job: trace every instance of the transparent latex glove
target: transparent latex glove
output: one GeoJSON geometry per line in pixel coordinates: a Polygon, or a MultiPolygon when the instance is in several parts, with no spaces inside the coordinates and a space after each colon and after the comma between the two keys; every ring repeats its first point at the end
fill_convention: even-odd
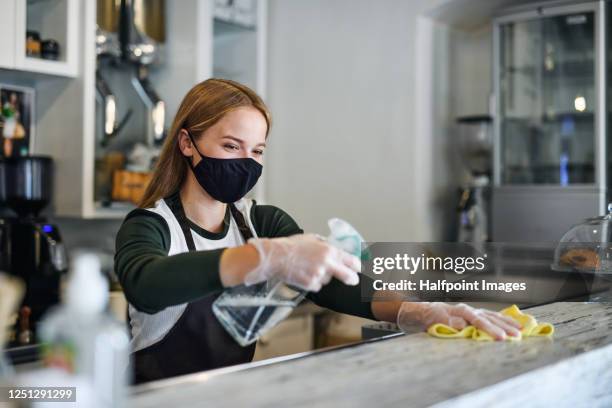
{"type": "Polygon", "coordinates": [[[293,236],[280,238],[252,238],[247,242],[256,248],[259,254],[259,265],[246,275],[244,282],[247,286],[267,280],[273,277],[281,280],[290,285],[309,291],[317,292],[334,277],[348,285],[356,286],[359,282],[360,261],[357,257],[348,253],[329,244],[319,236],[312,234],[301,234],[293,236]]]}
{"type": "Polygon", "coordinates": [[[441,302],[403,302],[399,309],[397,317],[397,323],[402,331],[407,331],[415,326],[415,324],[420,325],[426,329],[436,323],[441,323],[459,330],[471,325],[488,333],[497,340],[503,340],[508,336],[519,336],[521,325],[512,319],[497,312],[484,309],[477,309],[462,303],[460,304],[452,305],[441,302]]]}

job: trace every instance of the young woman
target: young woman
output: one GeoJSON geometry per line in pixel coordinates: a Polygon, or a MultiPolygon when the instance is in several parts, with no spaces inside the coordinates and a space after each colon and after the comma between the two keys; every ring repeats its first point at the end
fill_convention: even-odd
{"type": "Polygon", "coordinates": [[[309,291],[308,298],[319,305],[337,311],[371,319],[398,322],[401,328],[416,323],[426,326],[439,322],[459,328],[471,323],[500,339],[517,334],[517,326],[512,320],[490,311],[474,309],[465,305],[452,306],[443,303],[387,302],[362,302],[358,274],[360,266],[357,258],[333,247],[311,234],[305,234],[288,214],[275,206],[261,205],[243,197],[255,184],[262,171],[262,159],[271,122],[270,113],[260,98],[246,86],[229,80],[209,79],[193,87],[182,101],[162,150],[151,182],[138,209],[128,214],[116,238],[115,268],[129,303],[134,370],[136,383],[251,361],[255,346],[240,347],[225,331],[213,314],[211,305],[224,288],[240,284],[254,284],[274,277],[309,291]]]}

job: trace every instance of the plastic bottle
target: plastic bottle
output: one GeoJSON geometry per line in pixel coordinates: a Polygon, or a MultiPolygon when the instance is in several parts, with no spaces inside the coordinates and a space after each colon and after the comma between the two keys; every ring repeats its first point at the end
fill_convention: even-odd
{"type": "MultiPolygon", "coordinates": [[[[251,344],[287,317],[306,295],[307,291],[290,288],[281,281],[273,279],[267,282],[251,286],[240,285],[226,290],[213,302],[213,311],[216,317],[226,330],[240,345],[245,346],[251,344]]],[[[330,235],[326,238],[329,243],[343,250],[363,259],[361,248],[364,241],[360,234],[346,221],[337,218],[333,218],[328,221],[330,235]]]]}
{"type": "Polygon", "coordinates": [[[114,319],[106,310],[108,299],[108,281],[101,275],[100,262],[97,256],[86,252],[77,256],[67,285],[64,304],[51,311],[41,324],[40,335],[42,341],[44,365],[61,368],[80,380],[86,380],[90,386],[92,398],[96,403],[95,407],[115,407],[122,406],[127,383],[127,373],[129,341],[126,327],[114,319]]]}

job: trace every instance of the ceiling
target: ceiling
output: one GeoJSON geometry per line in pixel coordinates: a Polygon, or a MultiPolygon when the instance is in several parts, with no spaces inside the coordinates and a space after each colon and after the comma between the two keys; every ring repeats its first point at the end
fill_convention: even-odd
{"type": "Polygon", "coordinates": [[[566,1],[550,0],[537,0],[447,0],[440,5],[427,11],[425,15],[435,20],[460,30],[470,31],[479,29],[489,24],[494,17],[500,14],[503,9],[512,8],[523,6],[530,4],[537,5],[544,5],[569,3],[576,4],[581,0],[566,1]]]}

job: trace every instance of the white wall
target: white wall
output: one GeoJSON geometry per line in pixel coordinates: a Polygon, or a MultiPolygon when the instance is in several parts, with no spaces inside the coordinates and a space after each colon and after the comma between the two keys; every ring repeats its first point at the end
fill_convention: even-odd
{"type": "Polygon", "coordinates": [[[418,155],[419,167],[423,168],[421,178],[416,181],[421,193],[419,201],[420,206],[418,214],[422,217],[421,224],[422,240],[439,241],[454,240],[456,231],[456,208],[458,197],[458,188],[464,175],[461,168],[453,124],[454,118],[452,103],[454,78],[453,73],[457,69],[452,53],[452,43],[453,31],[447,26],[422,17],[419,21],[420,33],[422,37],[429,33],[431,39],[429,43],[423,43],[419,38],[417,55],[422,59],[429,60],[429,63],[418,62],[417,76],[415,80],[417,88],[417,99],[427,96],[426,103],[416,105],[415,136],[419,142],[423,153],[418,155]]]}
{"type": "MultiPolygon", "coordinates": [[[[445,142],[420,140],[415,134],[415,75],[417,35],[417,17],[427,7],[433,7],[436,1],[308,0],[271,0],[269,6],[268,102],[272,110],[274,123],[267,153],[266,171],[267,201],[288,211],[306,231],[327,233],[326,220],[333,216],[343,217],[355,225],[371,241],[398,241],[442,239],[443,229],[430,201],[440,199],[436,185],[448,185],[447,175],[440,181],[434,171],[444,168],[447,153],[442,146],[438,165],[419,159],[423,155],[431,155],[431,146],[445,142]],[[423,177],[432,181],[430,188],[423,189],[419,181],[423,177]],[[424,145],[428,152],[419,150],[424,145]]],[[[436,125],[433,137],[443,137],[446,124],[436,125]]],[[[442,83],[436,93],[438,99],[448,92],[442,83]]],[[[443,207],[455,204],[442,202],[443,207]]]]}
{"type": "Polygon", "coordinates": [[[492,28],[488,24],[478,29],[469,31],[451,30],[450,40],[452,68],[451,73],[451,108],[453,116],[462,116],[489,113],[489,98],[492,92],[492,28]]]}

